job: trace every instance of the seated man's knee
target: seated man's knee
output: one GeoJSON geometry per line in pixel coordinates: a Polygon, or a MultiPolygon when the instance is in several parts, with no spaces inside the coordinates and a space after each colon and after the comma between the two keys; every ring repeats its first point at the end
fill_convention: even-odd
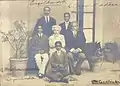
{"type": "Polygon", "coordinates": [[[73,55],[70,51],[68,54],[67,52],[67,55],[69,59],[73,59],[73,55]]]}
{"type": "Polygon", "coordinates": [[[79,58],[81,58],[85,59],[86,57],[84,53],[79,53],[79,58]]]}
{"type": "Polygon", "coordinates": [[[49,55],[47,53],[43,55],[43,57],[47,62],[49,59],[49,55]]]}
{"type": "Polygon", "coordinates": [[[39,54],[35,54],[34,58],[36,59],[40,57],[42,55],[38,53],[39,54]]]}

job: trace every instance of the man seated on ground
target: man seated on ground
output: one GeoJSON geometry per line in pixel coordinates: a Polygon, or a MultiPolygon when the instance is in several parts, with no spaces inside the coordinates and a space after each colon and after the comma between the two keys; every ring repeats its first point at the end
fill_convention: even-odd
{"type": "Polygon", "coordinates": [[[50,59],[50,62],[49,62],[51,66],[51,67],[48,71],[46,75],[50,80],[52,82],[63,82],[68,83],[68,78],[67,77],[69,73],[68,70],[68,58],[65,52],[61,49],[62,47],[62,43],[60,41],[56,41],[55,46],[56,50],[52,55],[50,59]]]}

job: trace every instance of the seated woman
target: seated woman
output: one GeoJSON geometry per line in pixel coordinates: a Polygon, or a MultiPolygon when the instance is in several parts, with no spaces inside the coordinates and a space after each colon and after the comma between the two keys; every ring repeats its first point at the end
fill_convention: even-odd
{"type": "Polygon", "coordinates": [[[64,51],[65,51],[64,46],[65,48],[65,40],[64,35],[60,34],[61,28],[59,25],[56,25],[52,26],[53,33],[54,34],[49,37],[49,41],[50,53],[49,51],[50,55],[50,58],[53,52],[55,52],[56,48],[55,50],[55,43],[56,41],[60,41],[62,45],[63,46],[61,46],[64,51]]]}
{"type": "Polygon", "coordinates": [[[62,43],[59,41],[58,40],[55,44],[56,51],[52,54],[52,57],[51,57],[49,62],[51,66],[51,67],[46,74],[46,75],[50,80],[51,82],[55,82],[53,81],[58,82],[63,82],[68,83],[68,78],[66,76],[69,74],[68,69],[68,58],[65,52],[61,49],[62,47],[62,43]]]}

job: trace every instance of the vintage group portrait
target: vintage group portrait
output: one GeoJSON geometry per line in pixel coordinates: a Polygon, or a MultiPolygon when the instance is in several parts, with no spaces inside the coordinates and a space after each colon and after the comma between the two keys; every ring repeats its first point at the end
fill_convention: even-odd
{"type": "Polygon", "coordinates": [[[119,35],[120,29],[120,11],[119,13],[120,5],[120,0],[2,0],[0,3],[0,86],[10,86],[8,85],[15,86],[102,86],[100,85],[119,86],[120,84],[120,33],[119,35]]]}

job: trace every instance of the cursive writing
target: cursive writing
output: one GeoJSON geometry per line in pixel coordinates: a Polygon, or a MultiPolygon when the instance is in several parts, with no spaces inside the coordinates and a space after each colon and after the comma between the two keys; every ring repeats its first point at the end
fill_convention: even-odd
{"type": "Polygon", "coordinates": [[[66,0],[52,0],[54,1],[48,0],[30,0],[29,3],[30,1],[30,5],[37,5],[38,6],[43,4],[44,5],[58,5],[62,4],[67,3],[66,0]]]}
{"type": "MultiPolygon", "coordinates": [[[[105,3],[98,3],[85,5],[79,5],[80,8],[81,6],[84,7],[93,7],[95,5],[97,7],[116,7],[120,6],[120,3],[107,2],[105,3]]],[[[68,5],[68,8],[76,8],[76,4],[71,4],[73,5],[68,5]]]]}
{"type": "Polygon", "coordinates": [[[92,82],[91,80],[92,84],[107,84],[111,85],[109,84],[113,85],[112,84],[116,85],[120,84],[120,81],[116,80],[104,80],[106,81],[98,80],[92,80],[92,82]]]}
{"type": "Polygon", "coordinates": [[[114,6],[120,6],[120,3],[117,3],[107,2],[103,4],[96,4],[99,6],[109,7],[114,6]]]}

